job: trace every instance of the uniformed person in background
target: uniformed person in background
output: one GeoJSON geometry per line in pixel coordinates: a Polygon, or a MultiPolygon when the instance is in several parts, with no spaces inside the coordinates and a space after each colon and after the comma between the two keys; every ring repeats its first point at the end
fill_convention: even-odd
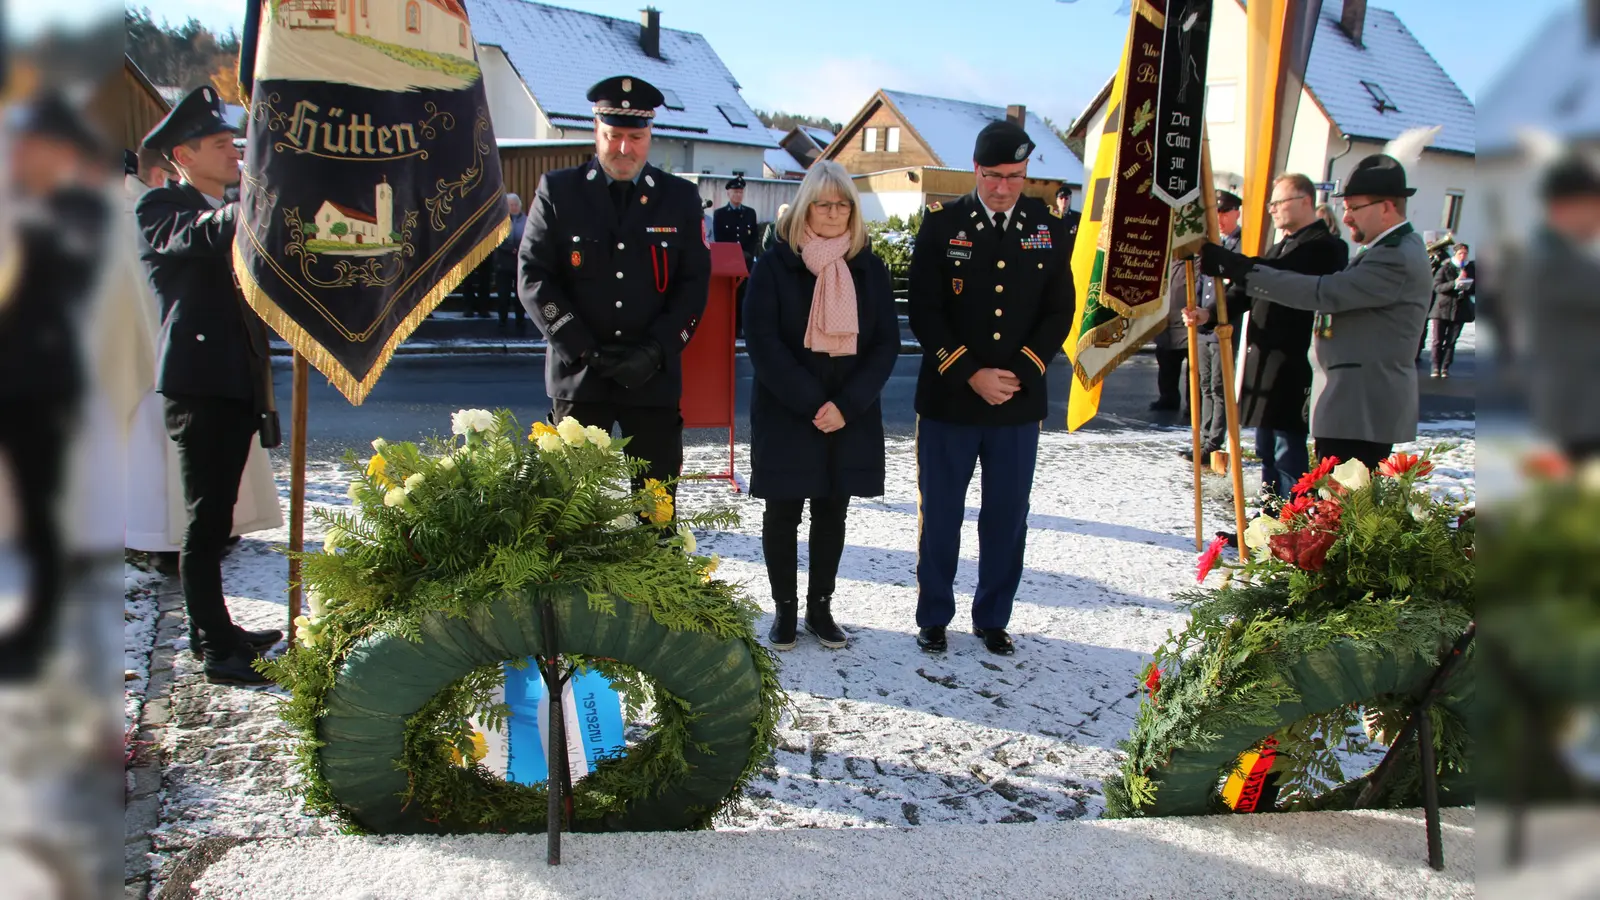
{"type": "MultiPolygon", "coordinates": [[[[754,261],[759,254],[761,240],[755,210],[743,205],[747,183],[742,175],[737,175],[726,185],[728,203],[713,213],[712,241],[740,244],[747,272],[753,271],[754,261]]],[[[743,300],[746,282],[742,279],[736,289],[735,305],[736,319],[736,336],[743,336],[743,300]]]]}
{"type": "Polygon", "coordinates": [[[609,431],[614,423],[630,441],[626,452],[649,463],[643,477],[664,480],[677,477],[682,464],[681,358],[707,302],[711,258],[701,230],[702,206],[696,186],[648,163],[652,119],[664,98],[658,89],[636,77],[618,76],[596,83],[587,94],[595,111],[596,157],[583,166],[550,172],[542,176],[531,203],[519,255],[519,297],[547,341],[546,388],[552,401],[551,422],[570,416],[609,431]]]}
{"type": "Polygon", "coordinates": [[[973,629],[992,653],[1009,654],[1015,650],[1007,629],[1023,566],[1027,515],[1041,423],[1047,412],[1046,367],[1062,346],[1073,316],[1074,294],[1070,262],[1072,238],[1065,222],[1039,199],[1022,196],[1033,143],[1021,127],[1002,120],[981,130],[973,153],[977,190],[952,202],[929,205],[915,242],[909,277],[910,326],[924,349],[916,394],[920,529],[918,539],[918,645],[927,652],[946,650],[946,627],[956,614],[953,590],[967,490],[977,462],[982,461],[979,579],[971,613],[973,629]]]}
{"type": "Polygon", "coordinates": [[[231,251],[238,215],[238,203],[223,203],[224,190],[238,183],[240,154],[234,145],[235,130],[224,120],[221,101],[213,87],[203,86],[187,94],[146,137],[143,146],[163,153],[180,179],[144,193],[136,206],[141,258],[162,311],[156,389],[163,395],[167,432],[176,445],[188,517],[178,564],[191,631],[199,637],[207,680],[217,683],[265,684],[268,680],[251,667],[252,660],[283,638],[280,630],[248,631],[233,623],[223,595],[221,564],[230,537],[242,476],[266,406],[267,340],[265,325],[245,304],[232,276],[231,251]]]}
{"type": "MultiPolygon", "coordinates": [[[[1064,222],[1068,233],[1074,243],[1078,232],[1081,217],[1081,213],[1072,209],[1071,203],[1072,197],[1072,192],[1070,187],[1064,184],[1057,189],[1054,211],[1064,222]]],[[[1070,244],[1068,250],[1070,256],[1071,250],[1070,244]]]]}

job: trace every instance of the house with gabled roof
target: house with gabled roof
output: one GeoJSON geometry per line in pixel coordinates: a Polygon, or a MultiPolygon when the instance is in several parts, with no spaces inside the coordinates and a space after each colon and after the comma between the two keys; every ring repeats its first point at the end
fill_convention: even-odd
{"type": "Polygon", "coordinates": [[[803,178],[808,165],[795,157],[784,144],[785,139],[789,137],[795,129],[791,130],[768,127],[768,132],[780,145],[776,148],[767,150],[764,155],[764,172],[766,178],[798,180],[803,178]]]}
{"type": "MultiPolygon", "coordinates": [[[[1287,171],[1305,174],[1320,186],[1319,201],[1333,193],[1360,159],[1383,150],[1386,143],[1413,129],[1440,127],[1416,163],[1407,166],[1408,183],[1418,190],[1408,203],[1408,218],[1419,231],[1448,230],[1472,242],[1466,210],[1477,185],[1474,105],[1393,11],[1369,6],[1365,0],[1323,0],[1288,150],[1287,171]]],[[[1205,119],[1218,186],[1238,189],[1245,158],[1246,12],[1242,0],[1215,3],[1210,40],[1205,119]]],[[[1106,120],[1109,82],[1068,130],[1068,141],[1083,141],[1086,158],[1094,155],[1106,120]]]]}
{"type": "Polygon", "coordinates": [[[1064,184],[1077,189],[1084,180],[1084,165],[1043,120],[1020,105],[1003,107],[884,89],[877,90],[826,147],[821,158],[837,161],[853,174],[869,219],[906,218],[930,202],[949,200],[973,190],[972,150],[978,133],[991,122],[1007,119],[1020,123],[1037,146],[1029,159],[1028,182],[1024,193],[1052,202],[1057,189],[1064,184]]]}
{"type": "Polygon", "coordinates": [[[650,161],[669,172],[762,175],[766,152],[779,146],[741,95],[741,86],[704,37],[698,33],[662,27],[660,11],[646,8],[637,22],[525,0],[466,0],[497,140],[560,141],[592,137],[594,118],[586,93],[592,84],[616,74],[633,74],[661,89],[667,101],[654,120],[650,161]]]}

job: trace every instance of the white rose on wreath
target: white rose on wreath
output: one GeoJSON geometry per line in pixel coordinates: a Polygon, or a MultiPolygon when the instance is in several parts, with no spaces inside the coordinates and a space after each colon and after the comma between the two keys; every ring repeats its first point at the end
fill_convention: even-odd
{"type": "Polygon", "coordinates": [[[584,426],[573,417],[567,416],[557,425],[556,430],[561,439],[571,446],[578,446],[585,442],[586,436],[584,426]]]}
{"type": "Polygon", "coordinates": [[[681,538],[684,551],[688,554],[694,554],[697,548],[697,542],[691,529],[686,525],[680,524],[677,529],[678,536],[681,538]]]}
{"type": "Polygon", "coordinates": [[[484,409],[464,409],[456,411],[452,416],[452,433],[456,435],[465,436],[490,430],[494,425],[494,414],[484,409]]]}
{"type": "Polygon", "coordinates": [[[611,442],[611,437],[609,432],[601,429],[597,426],[590,425],[584,429],[584,433],[588,441],[603,449],[609,449],[611,442]]]}
{"type": "Polygon", "coordinates": [[[389,489],[385,494],[383,500],[384,506],[392,508],[403,508],[407,502],[407,493],[405,488],[397,486],[389,489]]]}
{"type": "MultiPolygon", "coordinates": [[[[1350,492],[1356,491],[1367,486],[1371,480],[1371,474],[1366,464],[1357,459],[1351,459],[1334,467],[1331,473],[1332,480],[1350,492]]],[[[1318,492],[1323,499],[1330,499],[1334,496],[1329,488],[1323,488],[1318,492]]]]}
{"type": "Polygon", "coordinates": [[[563,449],[565,445],[562,439],[557,433],[551,432],[546,432],[540,434],[537,438],[537,444],[540,450],[547,452],[555,452],[563,449]]]}
{"type": "Polygon", "coordinates": [[[404,482],[404,492],[408,494],[424,483],[425,477],[423,473],[417,472],[407,477],[404,482]]]}

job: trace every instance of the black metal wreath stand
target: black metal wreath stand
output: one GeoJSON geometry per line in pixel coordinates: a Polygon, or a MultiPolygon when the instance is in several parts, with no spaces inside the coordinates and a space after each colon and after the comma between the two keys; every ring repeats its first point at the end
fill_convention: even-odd
{"type": "Polygon", "coordinates": [[[549,700],[548,726],[549,730],[547,769],[547,863],[552,866],[561,864],[561,835],[564,811],[569,825],[573,814],[572,786],[565,726],[564,689],[575,669],[562,670],[555,613],[552,601],[544,600],[541,609],[546,653],[539,660],[539,667],[549,700]]]}
{"type": "Polygon", "coordinates": [[[1419,696],[1415,697],[1413,711],[1384,758],[1369,777],[1356,802],[1356,808],[1369,808],[1382,794],[1384,786],[1395,770],[1397,762],[1406,744],[1415,733],[1419,748],[1427,841],[1428,863],[1436,871],[1444,868],[1439,808],[1437,774],[1430,708],[1441,697],[1449,678],[1459,666],[1475,637],[1476,623],[1472,621],[1441,661],[1419,696]]]}

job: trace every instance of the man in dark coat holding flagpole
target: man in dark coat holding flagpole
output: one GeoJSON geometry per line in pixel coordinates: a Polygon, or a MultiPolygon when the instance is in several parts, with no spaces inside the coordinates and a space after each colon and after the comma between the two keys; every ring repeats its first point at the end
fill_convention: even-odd
{"type": "Polygon", "coordinates": [[[552,422],[568,417],[609,431],[614,423],[629,440],[628,453],[649,463],[645,477],[664,481],[678,476],[682,464],[681,357],[707,304],[711,256],[703,237],[700,198],[695,186],[648,163],[652,118],[664,99],[660,91],[638,77],[618,76],[596,83],[587,94],[595,111],[596,157],[585,165],[544,174],[531,203],[519,255],[518,289],[523,306],[547,340],[546,387],[552,402],[552,422]]]}
{"type": "Polygon", "coordinates": [[[234,129],[222,118],[222,102],[213,88],[203,86],[187,94],[145,138],[144,145],[165,155],[181,180],[146,192],[136,206],[141,258],[163,313],[158,352],[157,389],[164,397],[167,432],[176,444],[188,519],[180,553],[180,574],[192,635],[198,638],[208,680],[217,683],[262,684],[268,681],[251,666],[258,654],[283,638],[278,630],[250,631],[234,625],[224,599],[220,564],[229,539],[241,478],[265,408],[267,345],[265,324],[246,308],[233,277],[232,248],[239,211],[237,202],[223,203],[224,191],[239,182],[239,152],[234,146],[234,129]]]}

